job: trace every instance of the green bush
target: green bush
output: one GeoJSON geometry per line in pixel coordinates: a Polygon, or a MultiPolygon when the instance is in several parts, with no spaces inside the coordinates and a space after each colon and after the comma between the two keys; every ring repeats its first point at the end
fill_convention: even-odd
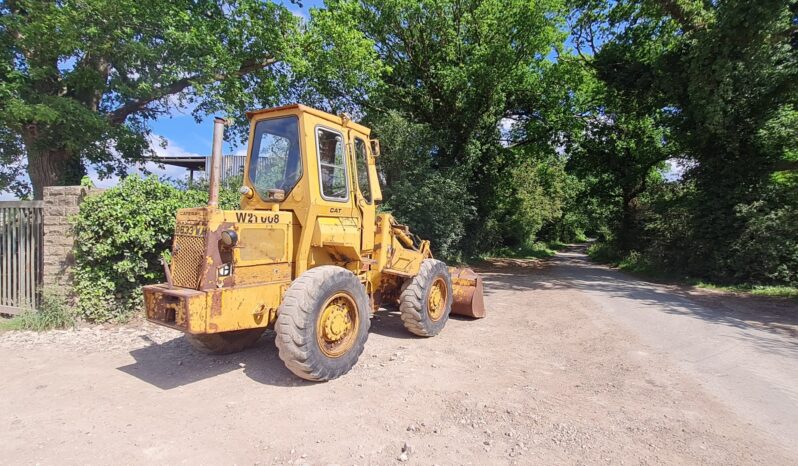
{"type": "Polygon", "coordinates": [[[53,329],[63,329],[75,326],[75,316],[67,304],[66,299],[62,292],[56,289],[46,288],[42,291],[41,302],[38,310],[32,311],[26,311],[10,319],[0,322],[0,329],[15,330],[24,330],[43,331],[53,329]]]}
{"type": "Polygon", "coordinates": [[[794,287],[798,284],[798,192],[798,186],[775,183],[764,188],[755,201],[737,204],[730,217],[723,220],[729,224],[722,229],[699,213],[712,210],[690,181],[667,183],[653,188],[640,199],[637,214],[641,227],[630,233],[635,239],[632,249],[640,253],[631,259],[617,252],[616,263],[628,260],[627,269],[647,268],[672,276],[686,276],[724,285],[742,284],[746,286],[767,285],[794,287]]]}
{"type": "Polygon", "coordinates": [[[589,247],[587,251],[588,256],[594,261],[599,263],[613,265],[617,265],[621,260],[620,254],[618,252],[610,243],[604,242],[596,242],[589,247]]]}
{"type": "Polygon", "coordinates": [[[548,243],[539,241],[518,247],[501,247],[488,253],[479,255],[479,259],[496,258],[538,259],[545,259],[554,256],[558,250],[562,249],[567,245],[557,242],[548,243]]]}
{"type": "Polygon", "coordinates": [[[741,281],[758,284],[781,284],[798,287],[798,194],[794,191],[787,193],[771,193],[763,199],[749,204],[738,205],[736,211],[737,217],[745,223],[741,235],[732,244],[726,262],[728,269],[733,271],[733,278],[735,282],[741,281]]]}
{"type": "Polygon", "coordinates": [[[434,255],[442,258],[459,259],[459,243],[465,234],[466,223],[473,215],[473,208],[464,184],[437,172],[431,172],[414,179],[403,179],[394,184],[391,189],[393,196],[385,205],[385,209],[390,211],[400,221],[410,226],[412,232],[421,238],[431,240],[434,255]]]}
{"type": "MultiPolygon", "coordinates": [[[[137,176],[129,176],[113,188],[84,200],[74,221],[75,247],[75,291],[78,297],[77,309],[80,316],[86,320],[99,322],[127,320],[142,305],[141,285],[165,281],[160,261],[163,253],[170,250],[177,209],[201,206],[207,203],[207,192],[194,190],[182,190],[151,177],[143,179],[137,176]]],[[[222,208],[236,208],[238,199],[229,193],[221,196],[222,208]]]]}
{"type": "Polygon", "coordinates": [[[383,153],[379,160],[384,199],[381,209],[392,213],[399,221],[408,225],[420,238],[430,240],[435,257],[450,259],[460,258],[461,242],[466,233],[466,225],[475,215],[474,200],[462,175],[455,170],[445,170],[435,165],[434,155],[436,146],[433,132],[428,126],[409,122],[395,112],[387,112],[374,126],[380,139],[383,153]]]}
{"type": "Polygon", "coordinates": [[[494,207],[490,209],[490,214],[499,227],[498,232],[501,244],[516,248],[529,248],[534,245],[543,227],[557,223],[564,213],[562,209],[565,199],[564,188],[567,178],[563,164],[555,160],[545,159],[541,161],[530,160],[507,172],[505,180],[497,181],[493,195],[494,207]]]}

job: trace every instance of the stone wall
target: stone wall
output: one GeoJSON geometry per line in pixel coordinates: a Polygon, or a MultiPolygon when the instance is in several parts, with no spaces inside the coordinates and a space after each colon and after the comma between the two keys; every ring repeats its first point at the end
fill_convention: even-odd
{"type": "Polygon", "coordinates": [[[102,189],[77,186],[54,186],[44,188],[43,197],[44,204],[43,221],[43,282],[44,286],[60,286],[71,287],[72,277],[72,267],[74,263],[74,259],[72,251],[74,243],[69,217],[78,213],[80,204],[86,196],[102,192],[102,189]]]}

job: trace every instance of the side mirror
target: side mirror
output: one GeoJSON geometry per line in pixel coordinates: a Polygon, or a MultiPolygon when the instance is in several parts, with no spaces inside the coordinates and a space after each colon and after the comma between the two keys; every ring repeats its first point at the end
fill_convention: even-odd
{"type": "Polygon", "coordinates": [[[375,139],[370,139],[371,151],[371,156],[376,157],[380,156],[380,144],[379,140],[375,139]]]}

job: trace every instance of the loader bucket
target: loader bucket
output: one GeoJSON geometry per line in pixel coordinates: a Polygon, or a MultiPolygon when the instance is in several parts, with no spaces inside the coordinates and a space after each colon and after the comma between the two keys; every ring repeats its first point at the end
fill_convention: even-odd
{"type": "Polygon", "coordinates": [[[453,290],[453,300],[451,313],[476,318],[481,318],[485,317],[485,311],[483,295],[483,287],[482,278],[472,270],[468,268],[458,268],[450,267],[449,269],[452,280],[453,290]]]}

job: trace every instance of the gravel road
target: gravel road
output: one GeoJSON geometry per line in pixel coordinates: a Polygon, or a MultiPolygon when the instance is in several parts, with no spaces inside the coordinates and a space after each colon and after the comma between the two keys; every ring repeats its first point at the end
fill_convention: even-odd
{"type": "Polygon", "coordinates": [[[321,385],[295,379],[279,361],[271,333],[264,336],[256,348],[232,356],[216,357],[194,353],[179,333],[144,323],[47,333],[7,332],[0,334],[0,463],[13,464],[484,464],[798,464],[798,311],[793,303],[651,284],[588,262],[577,247],[547,262],[499,259],[483,267],[489,316],[482,320],[452,319],[438,337],[422,340],[405,332],[396,313],[377,314],[361,362],[346,377],[321,385]]]}

